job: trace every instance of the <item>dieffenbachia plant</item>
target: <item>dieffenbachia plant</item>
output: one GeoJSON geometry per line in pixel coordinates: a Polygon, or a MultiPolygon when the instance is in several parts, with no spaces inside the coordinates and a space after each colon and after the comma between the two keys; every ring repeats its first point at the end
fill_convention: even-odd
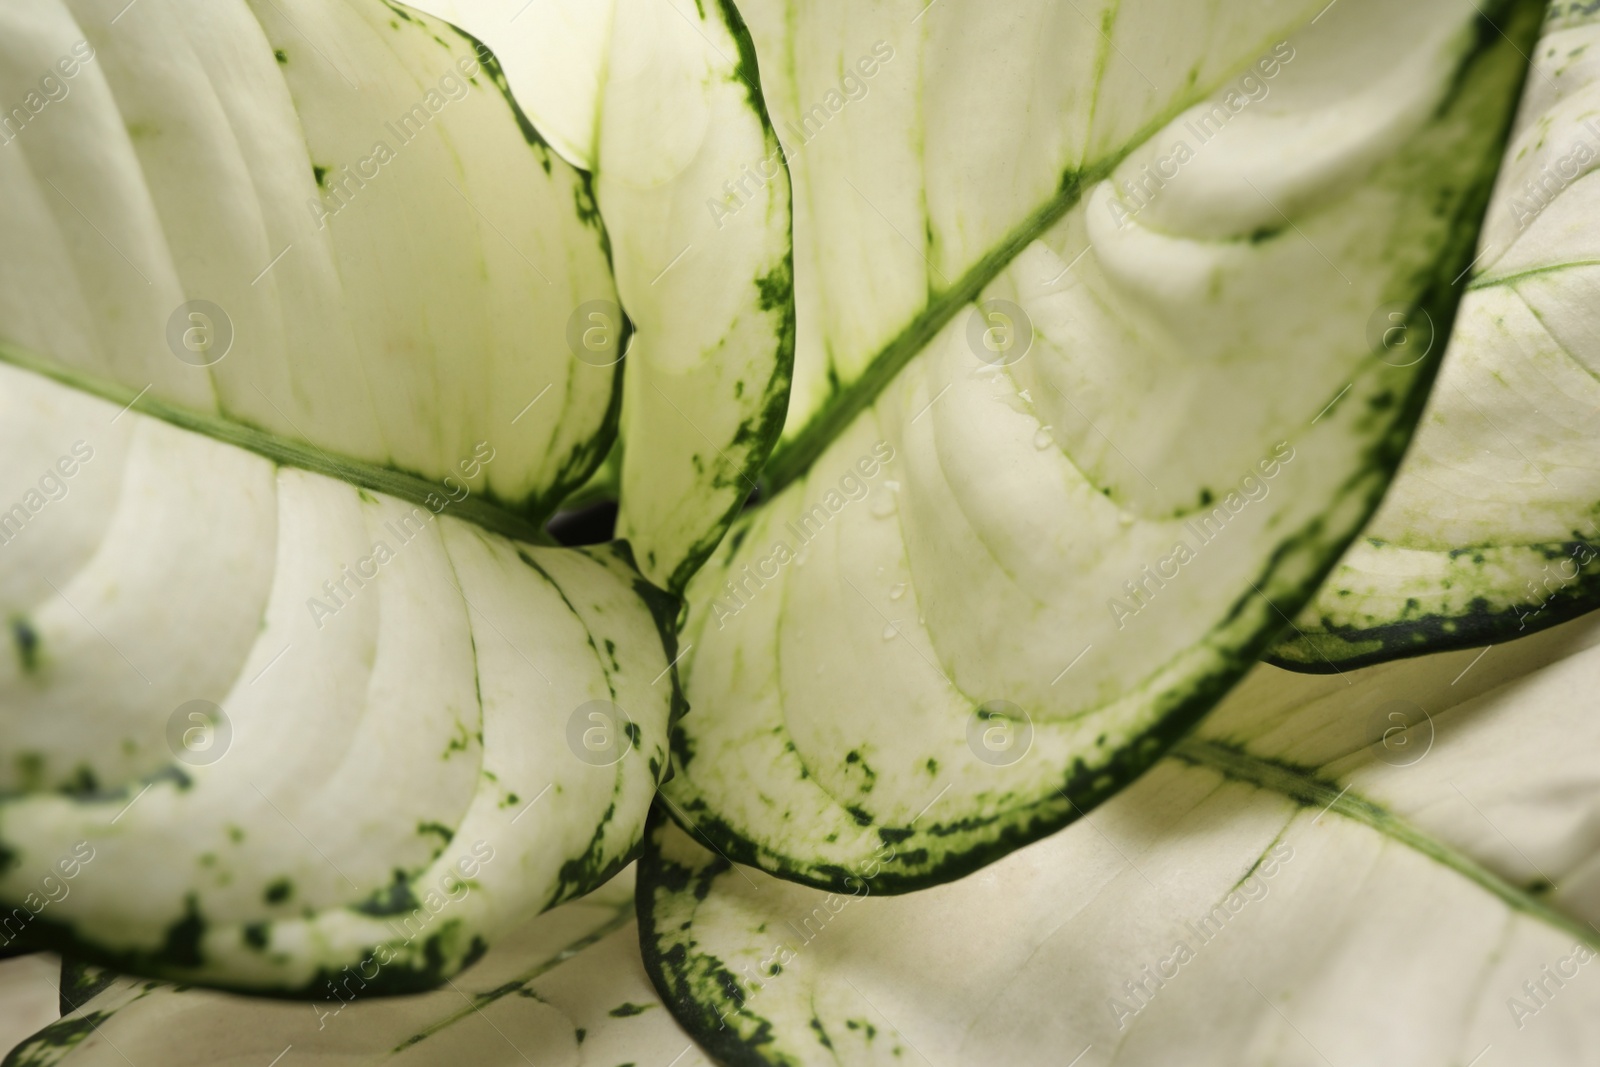
{"type": "Polygon", "coordinates": [[[795,338],[788,179],[761,95],[761,79],[741,17],[728,0],[425,0],[419,5],[481,36],[504,57],[509,87],[534,124],[569,162],[593,174],[614,250],[617,282],[630,320],[639,331],[628,351],[621,434],[624,445],[616,478],[620,506],[616,533],[634,544],[642,571],[658,585],[678,592],[715,547],[727,526],[756,489],[756,478],[784,422],[795,338]],[[753,163],[776,161],[757,185],[746,177],[753,163]],[[736,195],[740,210],[706,208],[736,195]]]}
{"type": "Polygon", "coordinates": [[[4,1067],[90,1067],[95,1064],[158,1063],[166,1067],[209,1067],[220,1062],[269,1064],[278,1055],[295,1064],[334,1066],[470,1064],[474,1067],[524,1067],[527,1063],[598,1067],[673,1061],[673,1067],[705,1067],[708,1062],[656,997],[639,955],[631,870],[590,895],[547,912],[506,936],[481,960],[440,990],[408,997],[371,996],[355,973],[319,998],[301,1004],[177,987],[71,965],[63,971],[60,1020],[14,1048],[4,1067]]]}
{"type": "Polygon", "coordinates": [[[1381,2],[1018,4],[999,18],[989,7],[752,3],[743,4],[794,180],[799,340],[790,417],[766,475],[772,498],[746,514],[690,587],[683,676],[691,710],[676,727],[668,810],[729,858],[824,888],[843,889],[872,864],[879,892],[906,891],[961,875],[1068,822],[1142,773],[1222,695],[1298,612],[1372,512],[1407,442],[1439,360],[1399,358],[1381,343],[1393,323],[1449,326],[1543,8],[1538,3],[1381,2]]]}
{"type": "Polygon", "coordinates": [[[1261,665],[1202,725],[1135,784],[1075,825],[956,883],[905,896],[879,893],[880,863],[843,890],[826,893],[728,862],[659,814],[640,870],[642,955],[628,904],[629,877],[538,918],[454,981],[455,988],[403,999],[368,997],[356,977],[316,1002],[283,1004],[66,969],[61,1019],[16,1049],[3,1067],[110,1067],[127,1061],[200,1066],[231,1050],[241,1062],[267,1062],[290,1046],[300,1062],[338,1064],[706,1064],[1057,1064],[1365,1064],[1399,1067],[1589,1063],[1600,1044],[1596,886],[1594,746],[1600,739],[1588,697],[1600,679],[1600,622],[1591,616],[1483,656],[1469,649],[1316,678],[1261,665]]]}
{"type": "MultiPolygon", "coordinates": [[[[1600,154],[1600,28],[1593,3],[1554,3],[1527,82],[1518,134],[1509,148],[1440,377],[1411,450],[1378,514],[1274,654],[1277,661],[1300,669],[1327,670],[1445,648],[1485,645],[1521,636],[1593,608],[1600,603],[1600,478],[1595,463],[1600,377],[1600,226],[1596,226],[1600,154]]],[[[1443,346],[1446,336],[1423,322],[1391,334],[1392,358],[1421,358],[1427,346],[1443,346]]]]}
{"type": "MultiPolygon", "coordinates": [[[[1445,381],[1458,392],[1539,372],[1517,361],[1534,329],[1490,301],[1520,299],[1580,368],[1595,332],[1582,302],[1584,186],[1575,174],[1533,212],[1479,226],[1541,11],[1533,0],[1321,3],[922,5],[787,5],[719,0],[429,0],[431,17],[383,0],[150,0],[129,4],[0,5],[0,153],[0,433],[11,464],[0,485],[0,592],[14,655],[0,679],[0,931],[123,971],[310,999],[280,1006],[68,965],[63,1019],[11,1054],[6,1067],[121,1062],[130,1045],[165,1063],[288,1053],[335,1062],[762,1062],[1031,1061],[1083,1038],[1082,1063],[1194,1058],[1193,1019],[1212,1019],[1222,1060],[1388,1061],[1396,1045],[1332,1026],[1373,1013],[1380,992],[1447,939],[1464,962],[1402,1062],[1468,1062],[1455,1019],[1538,1059],[1584,1042],[1579,997],[1555,1005],[1553,980],[1592,959],[1580,703],[1594,670],[1592,622],[1539,636],[1487,661],[1462,653],[1314,680],[1263,667],[1197,733],[1173,747],[1301,610],[1378,503],[1427,398],[1464,278],[1474,278],[1445,381]],[[562,550],[540,530],[555,507],[615,490],[623,542],[562,550]],[[615,873],[635,852],[676,719],[673,764],[641,871],[642,958],[615,873]],[[1166,944],[1169,918],[1235,932],[1271,892],[1291,910],[1229,949],[1166,944]],[[1528,981],[1495,1021],[1490,985],[1526,962],[1528,981]],[[1401,900],[1410,926],[1385,925],[1364,899],[1401,900]],[[695,578],[760,479],[765,495],[695,578]],[[995,860],[982,876],[899,899],[876,899],[948,880],[995,860]],[[1104,809],[1050,840],[1017,850],[1121,791],[1104,809]],[[1332,996],[1359,964],[1362,1000],[1332,996]]],[[[1328,668],[1497,637],[1520,606],[1544,625],[1587,605],[1576,576],[1559,599],[1517,585],[1589,514],[1581,478],[1504,490],[1499,512],[1429,489],[1479,441],[1436,390],[1425,433],[1389,503],[1275,658],[1328,668]],[[1463,601],[1452,575],[1381,555],[1399,543],[1428,550],[1524,546],[1473,572],[1488,595],[1463,601]]],[[[1499,192],[1503,206],[1585,116],[1587,5],[1556,3],[1499,192]]],[[[1586,437],[1575,414],[1559,442],[1521,402],[1497,396],[1484,424],[1563,463],[1586,437]]]]}
{"type": "Polygon", "coordinates": [[[594,140],[576,166],[527,117],[494,54],[453,26],[385,0],[145,0],[0,3],[0,102],[0,232],[0,600],[10,651],[0,664],[0,933],[130,971],[254,990],[317,993],[354,967],[374,990],[429,988],[477,958],[500,932],[600,884],[633,856],[666,759],[668,721],[679,712],[673,590],[728,519],[730,484],[750,475],[776,431],[765,412],[786,387],[792,333],[786,184],[718,230],[678,207],[773,141],[744,67],[744,30],[721,9],[660,2],[656,21],[618,20],[609,33],[544,26],[577,63],[596,49],[616,97],[568,101],[594,140]],[[540,524],[605,458],[619,423],[650,446],[631,450],[621,490],[637,526],[632,545],[556,548],[540,524]],[[673,270],[719,298],[688,302],[673,270]],[[678,239],[703,245],[674,261],[678,239]]]}
{"type": "Polygon", "coordinates": [[[1437,1067],[1591,1063],[1599,1046],[1600,860],[1592,827],[1600,816],[1600,784],[1593,757],[1600,735],[1591,697],[1600,679],[1600,622],[1591,616],[1476,658],[1473,650],[1423,657],[1338,676],[1298,676],[1264,664],[1140,780],[1066,831],[1007,856],[978,875],[916,894],[881,896],[873,868],[831,893],[731,864],[662,817],[639,870],[644,957],[673,1009],[700,1044],[723,1064],[1010,1064],[1023,1065],[1266,1064],[1437,1067]]]}

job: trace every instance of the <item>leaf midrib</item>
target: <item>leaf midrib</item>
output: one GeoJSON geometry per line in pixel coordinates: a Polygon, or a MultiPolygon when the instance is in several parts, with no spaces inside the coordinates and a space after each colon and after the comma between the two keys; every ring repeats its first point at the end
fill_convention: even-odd
{"type": "Polygon", "coordinates": [[[915,356],[919,355],[961,308],[969,304],[1022,250],[1045,233],[1081,199],[1083,189],[1106,177],[1143,139],[1138,139],[1089,169],[1066,174],[1057,193],[1010,232],[949,287],[932,298],[909,324],[873,357],[866,369],[811,418],[799,434],[776,449],[763,474],[765,496],[771,496],[805,473],[832,441],[845,431],[915,356]]]}
{"type": "MultiPolygon", "coordinates": [[[[308,471],[429,508],[428,498],[449,500],[444,485],[422,476],[332,454],[311,444],[286,439],[243,423],[190,410],[114,382],[81,375],[0,340],[0,362],[58,382],[70,388],[220,442],[248,450],[276,464],[308,471]]],[[[467,521],[490,532],[535,545],[552,546],[558,542],[537,523],[487,499],[480,490],[434,513],[467,521]]]]}
{"type": "MultiPolygon", "coordinates": [[[[804,428],[792,438],[777,445],[761,476],[761,497],[765,500],[807,473],[811,465],[879,395],[907,364],[920,353],[962,308],[969,305],[1028,245],[1041,237],[1081,200],[1084,191],[1109,176],[1124,159],[1192,106],[1208,98],[1235,75],[1249,67],[1258,52],[1253,50],[1232,67],[1219,73],[1206,86],[1194,86],[1125,140],[1122,146],[1083,168],[1064,172],[1055,194],[1017,225],[949,287],[936,293],[898,334],[872,357],[865,370],[807,418],[804,428]]],[[[1095,103],[1104,79],[1103,69],[1095,82],[1095,103]]]]}
{"type": "Polygon", "coordinates": [[[1563,262],[1523,268],[1502,274],[1488,274],[1469,281],[1466,291],[1473,291],[1504,287],[1515,288],[1518,282],[1534,277],[1571,270],[1600,266],[1600,258],[1589,257],[1569,260],[1563,262]]]}
{"type": "Polygon", "coordinates": [[[416,1044],[447,1029],[474,1013],[514,992],[525,990],[529,984],[578,955],[636,919],[634,898],[630,896],[626,901],[614,907],[614,913],[594,928],[550,954],[540,962],[493,990],[471,996],[465,1005],[452,1013],[420,1029],[390,1051],[389,1055],[398,1055],[416,1044]]]}
{"type": "Polygon", "coordinates": [[[1600,948],[1600,932],[1555,908],[1492,871],[1462,851],[1426,833],[1364,797],[1299,768],[1252,755],[1227,743],[1191,737],[1175,745],[1168,755],[1192,765],[1206,767],[1234,779],[1283,795],[1305,806],[1344,816],[1412,849],[1479,886],[1515,912],[1531,916],[1591,946],[1600,948]]]}

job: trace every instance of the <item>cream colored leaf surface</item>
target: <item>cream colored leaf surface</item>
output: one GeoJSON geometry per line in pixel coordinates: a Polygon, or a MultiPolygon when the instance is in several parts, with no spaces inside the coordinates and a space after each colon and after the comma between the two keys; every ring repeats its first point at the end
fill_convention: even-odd
{"type": "Polygon", "coordinates": [[[795,332],[790,241],[790,189],[780,146],[767,118],[749,34],[727,0],[606,0],[594,3],[542,0],[516,5],[490,0],[431,0],[425,7],[456,16],[505,58],[509,84],[543,130],[546,119],[561,150],[593,174],[629,333],[616,309],[587,304],[575,320],[573,337],[592,363],[627,357],[620,435],[626,444],[620,467],[618,534],[634,544],[642,571],[661,587],[679,591],[706,558],[757,485],[755,479],[779,433],[788,401],[795,332]]]}
{"type": "Polygon", "coordinates": [[[1,164],[0,356],[117,400],[187,421],[300,465],[416,496],[455,476],[477,442],[491,440],[501,457],[479,492],[534,520],[546,513],[602,459],[614,413],[617,369],[585,364],[565,344],[572,309],[616,297],[588,179],[552,153],[504,95],[496,65],[451,27],[384,3],[143,3],[120,14],[117,4],[55,0],[1,6],[0,98],[12,109],[1,164]]]}
{"type": "Polygon", "coordinates": [[[59,1017],[57,984],[61,968],[61,961],[54,956],[40,953],[0,960],[0,1048],[10,1049],[59,1017]]]}
{"type": "Polygon", "coordinates": [[[604,81],[609,39],[616,10],[615,0],[524,0],[514,5],[485,0],[426,0],[413,6],[459,26],[486,40],[504,58],[508,85],[519,105],[555,150],[577,169],[594,170],[598,110],[604,81]]]}
{"type": "MultiPolygon", "coordinates": [[[[800,339],[789,415],[771,475],[780,484],[797,476],[882,383],[886,363],[901,363],[966,306],[1009,262],[1142,143],[1275,49],[1326,5],[1242,0],[1200,8],[1143,2],[1024,0],[999,5],[973,0],[793,3],[783,0],[741,4],[760,58],[767,99],[794,178],[800,339]]],[[[1222,234],[1263,225],[1261,204],[1238,197],[1232,219],[1217,219],[1222,234]]],[[[1182,128],[1174,124],[1154,153],[1116,175],[1138,181],[1139,166],[1165,154],[1182,128]]],[[[1075,279],[1056,268],[1043,277],[1055,286],[1075,279]]],[[[1258,82],[1276,94],[1277,63],[1258,82]]],[[[1216,123],[1219,128],[1260,102],[1254,100],[1216,123]]],[[[1238,88],[1240,100],[1263,92],[1238,88]]],[[[1318,155],[1337,154],[1339,145],[1329,144],[1318,155]]],[[[1195,227],[1185,216],[1179,235],[1195,227]]]]}
{"type": "MultiPolygon", "coordinates": [[[[1557,623],[1600,604],[1600,471],[1596,413],[1600,406],[1600,225],[1597,221],[1600,156],[1600,20],[1591,4],[1553,3],[1510,149],[1482,235],[1474,275],[1418,435],[1384,503],[1364,533],[1295,624],[1300,632],[1274,652],[1278,662],[1299,669],[1324,670],[1442,649],[1495,643],[1557,623]]],[[[1446,341],[1423,323],[1392,336],[1395,353],[1446,341]]]]}
{"type": "Polygon", "coordinates": [[[601,460],[615,376],[561,353],[567,310],[576,298],[613,292],[584,177],[550,154],[501,92],[492,58],[447,26],[375,0],[326,4],[144,3],[0,5],[0,71],[30,115],[0,150],[4,358],[0,368],[0,615],[6,627],[0,696],[0,930],[129,971],[287,994],[380,952],[383,990],[429,988],[477,958],[497,935],[604,880],[632,855],[666,758],[667,725],[678,703],[670,602],[642,579],[624,545],[574,551],[532,545],[539,501],[601,460]],[[407,102],[420,129],[361,182],[342,186],[336,161],[406,128],[407,102]],[[213,303],[168,345],[169,312],[202,294],[213,303]],[[259,247],[283,241],[284,255],[240,275],[259,247]],[[54,95],[35,112],[18,86],[30,78],[54,95]]]}
{"type": "MultiPolygon", "coordinates": [[[[810,14],[794,16],[790,65],[764,54],[762,65],[814,90],[873,38],[898,40],[872,85],[797,152],[800,253],[800,304],[847,292],[905,314],[832,351],[879,351],[773,459],[774,498],[748,513],[691,587],[684,676],[692,712],[679,723],[668,810],[735,860],[835,889],[887,844],[896,852],[878,887],[903,891],[961,875],[1065,823],[1139,774],[1234,682],[1309,596],[1370,514],[1399,459],[1438,361],[1390,361],[1366,339],[1387,308],[1447,324],[1493,177],[1539,15],[1536,3],[1498,5],[1492,26],[1473,4],[1451,0],[1402,7],[1348,0],[1332,7],[1119,5],[1103,19],[1074,5],[883,5],[841,45],[810,14]],[[1039,65],[999,77],[991,57],[1007,45],[1039,65]],[[874,158],[850,134],[856,120],[878,130],[874,158]],[[921,152],[894,154],[911,129],[921,152]],[[1041,89],[1046,74],[1082,84],[1041,89]],[[1014,167],[999,145],[1026,146],[1014,167]]],[[[759,46],[780,10],[758,3],[750,15],[759,46]]]]}
{"type": "Polygon", "coordinates": [[[631,870],[595,892],[523,925],[446,988],[417,997],[367,996],[360,970],[337,976],[310,1002],[290,1003],[173,987],[76,967],[68,991],[78,1008],[13,1050],[4,1067],[89,1067],[96,1064],[159,1063],[169,1067],[259,1067],[292,1049],[293,1062],[340,1067],[373,1064],[416,1065],[469,1064],[473,1067],[610,1067],[627,1062],[703,1067],[708,1064],[655,996],[638,954],[631,870]]]}
{"type": "Polygon", "coordinates": [[[1263,665],[1150,773],[1074,826],[955,883],[904,896],[880,897],[873,869],[831,894],[730,864],[663,819],[640,866],[646,960],[677,1015],[721,1062],[744,1064],[1065,1064],[1094,1067],[1167,1064],[1578,1067],[1599,1055],[1600,861],[1594,831],[1600,788],[1590,756],[1600,738],[1589,698],[1600,679],[1600,626],[1589,618],[1492,651],[1442,654],[1333,677],[1305,677],[1263,665]]]}
{"type": "Polygon", "coordinates": [[[665,761],[666,728],[676,692],[663,632],[672,610],[615,547],[580,551],[524,546],[453,517],[290,467],[117,407],[21,370],[0,368],[3,451],[19,461],[8,481],[48,470],[56,453],[78,461],[62,492],[4,544],[11,652],[0,664],[6,758],[0,765],[1,900],[26,931],[128,969],[250,988],[297,989],[386,943],[396,959],[383,976],[394,987],[427,986],[474,958],[495,933],[593,885],[628,857],[665,761]]]}

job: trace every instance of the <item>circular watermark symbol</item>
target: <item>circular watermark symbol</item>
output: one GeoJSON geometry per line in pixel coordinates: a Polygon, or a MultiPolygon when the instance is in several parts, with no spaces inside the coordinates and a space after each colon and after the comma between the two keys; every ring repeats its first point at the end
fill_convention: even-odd
{"type": "Polygon", "coordinates": [[[1369,719],[1367,736],[1371,739],[1371,750],[1375,758],[1393,767],[1409,767],[1419,762],[1430,752],[1434,739],[1434,726],[1430,716],[1420,705],[1408,700],[1390,700],[1377,707],[1369,719]]]}
{"type": "Polygon", "coordinates": [[[193,300],[180,305],[169,317],[166,329],[166,337],[169,348],[179,360],[193,367],[208,367],[221,361],[230,351],[234,340],[234,329],[230,318],[223,308],[208,300],[193,300]]]}
{"type": "Polygon", "coordinates": [[[1003,700],[992,700],[977,708],[969,719],[967,730],[968,747],[978,759],[993,766],[1011,766],[1020,761],[1030,750],[1034,732],[1030,717],[1024,710],[1014,703],[1003,700]]]}
{"type": "Polygon", "coordinates": [[[623,359],[622,342],[624,319],[621,309],[615,302],[604,300],[592,300],[579,305],[568,319],[565,337],[569,348],[580,361],[592,366],[602,368],[614,366],[623,359]]]}
{"type": "Polygon", "coordinates": [[[178,761],[190,766],[206,766],[217,762],[227,753],[232,741],[231,721],[221,707],[210,701],[197,699],[188,701],[176,708],[167,721],[165,734],[169,749],[178,761]]]}
{"type": "Polygon", "coordinates": [[[1410,367],[1420,362],[1430,354],[1436,339],[1436,330],[1432,319],[1426,310],[1409,304],[1395,302],[1386,304],[1375,310],[1367,322],[1366,337],[1369,350],[1386,364],[1398,368],[1410,367]]]}
{"type": "Polygon", "coordinates": [[[566,734],[568,746],[579,760],[593,766],[611,766],[621,760],[633,746],[636,728],[622,708],[607,700],[593,700],[580,705],[569,718],[566,734]]]}
{"type": "Polygon", "coordinates": [[[979,302],[969,317],[966,334],[969,347],[980,361],[995,366],[1006,366],[1017,363],[1029,353],[1034,339],[1034,332],[1030,317],[1017,304],[1001,299],[993,299],[979,302]]]}

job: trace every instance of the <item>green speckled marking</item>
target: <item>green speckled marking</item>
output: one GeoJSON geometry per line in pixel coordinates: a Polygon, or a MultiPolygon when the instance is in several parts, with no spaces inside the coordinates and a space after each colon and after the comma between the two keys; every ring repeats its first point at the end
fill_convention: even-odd
{"type": "Polygon", "coordinates": [[[259,950],[264,950],[270,945],[270,925],[266,923],[254,923],[244,927],[242,936],[246,944],[252,948],[259,950]]]}
{"type": "Polygon", "coordinates": [[[207,925],[200,913],[197,895],[191,894],[186,897],[184,917],[170,926],[163,944],[157,953],[158,957],[174,967],[185,968],[198,967],[205,961],[201,948],[207,925]]]}
{"type": "MultiPolygon", "coordinates": [[[[797,322],[793,288],[793,250],[792,229],[781,256],[767,273],[754,279],[758,309],[770,315],[776,313],[777,354],[772,374],[760,387],[761,405],[758,412],[742,421],[711,476],[713,489],[732,491],[727,509],[688,550],[667,580],[668,589],[680,593],[720,544],[725,533],[749,501],[748,486],[753,485],[780,438],[788,410],[796,340],[797,322]]],[[[787,180],[789,166],[766,110],[754,40],[732,0],[718,0],[722,16],[740,54],[733,76],[746,86],[748,104],[761,123],[768,158],[777,158],[787,180]]],[[[793,218],[793,186],[789,181],[788,217],[793,218]]],[[[736,398],[742,397],[747,386],[741,381],[736,386],[736,398]]],[[[703,462],[695,456],[696,467],[703,473],[703,462]]]]}
{"type": "Polygon", "coordinates": [[[43,1067],[57,1063],[63,1055],[72,1050],[109,1018],[109,1014],[93,1012],[70,1019],[66,1019],[54,1024],[14,1049],[3,1062],[3,1067],[43,1067]]]}
{"type": "Polygon", "coordinates": [[[59,999],[61,1015],[65,1016],[83,1006],[113,983],[117,977],[114,972],[94,967],[69,959],[63,959],[59,984],[59,999]]]}
{"type": "MultiPolygon", "coordinates": [[[[859,857],[882,866],[871,876],[874,893],[905,893],[961,877],[1071,823],[1147,770],[1256,663],[1286,624],[1311,599],[1360,530],[1357,522],[1335,533],[1319,515],[1281,538],[1254,578],[1253,588],[1275,590],[1271,603],[1251,589],[1237,598],[1213,631],[1213,662],[1180,692],[1167,693],[1149,709],[1155,724],[1119,750],[1103,754],[1093,767],[1080,758],[1067,767],[1055,792],[943,823],[924,820],[914,827],[878,827],[884,846],[877,857],[859,857]],[[1274,580],[1284,567],[1299,577],[1281,582],[1274,580]]],[[[1059,193],[1014,231],[883,350],[864,376],[774,457],[765,489],[773,489],[805,473],[813,459],[992,277],[1073,204],[1088,185],[1127,154],[1125,149],[1090,170],[1065,176],[1059,193]]],[[[1503,0],[1494,10],[1507,18],[1504,35],[1490,23],[1459,62],[1453,90],[1440,112],[1472,113],[1478,134],[1502,145],[1524,69],[1515,52],[1517,40],[1529,41],[1538,24],[1534,0],[1503,0]]],[[[1371,515],[1403,456],[1440,364],[1431,359],[1410,370],[1410,387],[1363,413],[1362,434],[1370,439],[1330,507],[1371,515]]],[[[1449,205],[1456,224],[1448,226],[1430,274],[1417,278],[1415,307],[1430,317],[1442,336],[1452,328],[1460,290],[1455,281],[1472,260],[1477,232],[1499,166],[1499,151],[1451,180],[1449,205]]],[[[667,813],[693,836],[709,842],[725,857],[819,889],[849,893],[860,884],[855,871],[745,837],[689,790],[672,790],[667,813]]],[[[696,756],[682,728],[673,731],[674,757],[684,779],[693,783],[696,756]]],[[[871,817],[857,809],[857,822],[871,826],[871,817]]]]}
{"type": "Polygon", "coordinates": [[[10,628],[14,647],[23,673],[29,675],[36,674],[40,666],[40,636],[28,618],[19,616],[12,619],[10,628]]]}
{"type": "Polygon", "coordinates": [[[431,921],[432,915],[424,909],[413,891],[410,878],[405,871],[397,869],[393,873],[393,878],[389,885],[375,892],[365,901],[355,906],[354,910],[373,917],[389,917],[422,911],[431,921]]]}
{"type": "MultiPolygon", "coordinates": [[[[733,869],[725,859],[703,850],[697,863],[689,866],[664,857],[661,837],[667,819],[654,816],[638,873],[641,947],[646,969],[675,1019],[719,1062],[746,1067],[795,1064],[794,1057],[779,1047],[779,1035],[768,1021],[748,1011],[746,1001],[760,1002],[761,990],[747,995],[748,982],[736,975],[695,937],[698,906],[733,869]]],[[[1230,745],[1188,738],[1172,748],[1170,758],[1285,797],[1307,811],[1323,811],[1352,820],[1410,848],[1473,883],[1518,914],[1529,916],[1584,944],[1600,948],[1600,933],[1547,903],[1548,886],[1539,880],[1525,887],[1512,884],[1457,849],[1430,836],[1338,782],[1320,778],[1311,770],[1251,755],[1230,745]]],[[[834,1047],[824,1020],[813,1014],[807,1024],[814,1041],[831,1052],[834,1047]]],[[[842,1026],[874,1040],[878,1031],[868,1019],[845,1019],[842,1026]]],[[[743,911],[753,922],[760,910],[743,911]]],[[[741,881],[732,894],[746,895],[741,881]]]]}
{"type": "Polygon", "coordinates": [[[815,414],[800,433],[777,449],[763,475],[763,496],[770,496],[804,474],[827,447],[865,411],[908,363],[921,353],[956,313],[976,299],[985,287],[1029,245],[1044,234],[1076,204],[1086,190],[1113,171],[1116,165],[1144,139],[1140,136],[1105,159],[1081,171],[1064,173],[1057,193],[1025,219],[946,290],[932,293],[926,307],[874,356],[864,372],[835,395],[826,408],[815,414]]]}
{"type": "Polygon", "coordinates": [[[775,1050],[773,1024],[752,1010],[741,981],[721,959],[702,951],[692,953],[677,937],[665,937],[656,922],[663,896],[688,894],[703,901],[717,876],[732,868],[726,860],[713,856],[700,869],[690,868],[665,860],[659,852],[658,837],[666,822],[659,804],[652,814],[646,834],[646,847],[639,871],[637,893],[641,954],[648,974],[669,1011],[713,1059],[730,1067],[800,1067],[797,1061],[775,1050]]]}
{"type": "MultiPolygon", "coordinates": [[[[731,450],[742,451],[747,460],[739,470],[731,469],[727,463],[720,463],[712,483],[717,487],[738,489],[752,483],[780,435],[788,409],[796,334],[796,316],[791,287],[782,303],[783,317],[780,325],[778,358],[772,376],[763,387],[764,404],[754,418],[744,420],[737,429],[729,446],[731,450]]],[[[669,589],[682,591],[720,544],[727,529],[745,509],[749,499],[748,493],[737,492],[727,510],[702,539],[693,544],[668,580],[669,589]]],[[[775,298],[770,286],[775,274],[770,274],[756,284],[769,284],[760,297],[764,301],[775,298]]],[[[792,248],[784,253],[785,272],[792,270],[792,248]]],[[[696,467],[702,467],[699,457],[695,457],[696,467]]]]}
{"type": "MultiPolygon", "coordinates": [[[[1541,601],[1494,605],[1485,595],[1472,598],[1464,610],[1455,614],[1412,614],[1373,626],[1340,625],[1323,618],[1320,630],[1303,626],[1274,647],[1264,660],[1278,667],[1303,673],[1334,673],[1398,659],[1496,644],[1540,632],[1600,608],[1600,565],[1591,567],[1541,601]]],[[[1572,542],[1558,545],[1526,546],[1529,551],[1570,557],[1572,542]]]]}

